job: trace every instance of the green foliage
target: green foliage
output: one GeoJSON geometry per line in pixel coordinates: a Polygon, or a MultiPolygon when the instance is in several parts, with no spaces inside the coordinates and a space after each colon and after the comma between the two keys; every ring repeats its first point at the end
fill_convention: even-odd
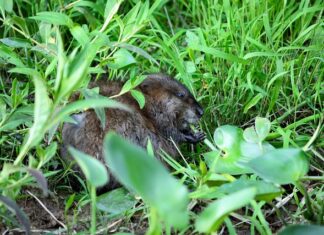
{"type": "Polygon", "coordinates": [[[251,202],[256,194],[256,188],[247,188],[245,189],[241,190],[224,197],[210,204],[199,216],[196,221],[196,229],[200,232],[211,232],[217,230],[223,221],[226,216],[232,211],[236,210],[251,202]]]}
{"type": "MultiPolygon", "coordinates": [[[[40,1],[30,4],[25,1],[0,0],[0,188],[1,196],[0,215],[7,227],[20,225],[28,232],[29,223],[23,212],[10,198],[18,200],[26,196],[21,189],[26,186],[38,186],[45,191],[70,188],[67,183],[57,185],[57,179],[65,179],[70,172],[59,167],[60,126],[72,113],[94,108],[103,126],[105,122],[104,108],[128,108],[114,100],[97,94],[95,90],[86,90],[89,81],[106,73],[108,78],[128,79],[119,95],[130,92],[141,108],[145,105],[145,97],[135,89],[143,80],[146,73],[162,71],[173,74],[190,89],[206,111],[200,126],[207,134],[207,138],[194,152],[181,149],[183,159],[173,159],[169,156],[163,156],[179,180],[175,180],[154,158],[151,143],[147,144],[148,154],[112,135],[106,141],[109,164],[125,186],[142,199],[118,191],[98,198],[94,187],[105,184],[107,173],[102,164],[73,149],[88,180],[90,192],[72,193],[65,205],[65,216],[69,223],[80,224],[67,216],[70,210],[82,211],[84,204],[91,202],[91,233],[98,232],[101,224],[107,229],[106,220],[132,209],[132,213],[142,213],[142,220],[149,218],[148,234],[161,233],[171,234],[173,224],[183,234],[193,231],[210,232],[224,228],[232,235],[243,224],[249,227],[248,233],[271,234],[267,220],[272,222],[274,210],[277,214],[275,225],[285,212],[282,227],[286,221],[290,224],[309,222],[323,224],[323,185],[318,182],[323,182],[323,76],[323,4],[322,0],[280,1],[164,1],[122,1],[118,0],[76,1],[40,1]],[[75,91],[81,92],[85,99],[67,103],[75,91]],[[112,158],[112,151],[121,155],[121,159],[112,158]],[[188,218],[196,223],[185,226],[188,218]],[[108,201],[118,204],[120,208],[113,207],[108,201]]],[[[288,227],[280,233],[318,233],[322,227],[306,226],[288,227]]]]}
{"type": "Polygon", "coordinates": [[[297,235],[315,235],[324,233],[324,228],[323,226],[313,225],[293,225],[286,227],[284,230],[279,233],[279,235],[288,235],[292,234],[297,235]]]}
{"type": "Polygon", "coordinates": [[[92,186],[98,187],[103,186],[107,183],[109,179],[107,171],[104,165],[98,160],[93,157],[81,152],[77,150],[70,146],[69,151],[76,161],[80,167],[86,178],[92,186]]]}
{"type": "Polygon", "coordinates": [[[131,191],[141,196],[146,203],[156,210],[159,216],[168,226],[172,225],[176,228],[183,228],[188,222],[188,213],[186,210],[188,203],[188,194],[186,188],[174,179],[161,165],[156,159],[149,156],[140,147],[132,145],[120,137],[113,133],[108,133],[104,142],[104,151],[105,159],[111,170],[121,183],[127,187],[131,191]]]}

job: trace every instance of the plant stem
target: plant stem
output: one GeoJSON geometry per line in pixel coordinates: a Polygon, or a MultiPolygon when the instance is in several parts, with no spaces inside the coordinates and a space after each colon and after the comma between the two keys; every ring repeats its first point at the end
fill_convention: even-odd
{"type": "Polygon", "coordinates": [[[301,180],[304,181],[309,180],[324,181],[324,176],[304,176],[306,177],[302,177],[301,180]]]}
{"type": "Polygon", "coordinates": [[[90,185],[90,190],[91,196],[90,194],[91,200],[91,231],[90,229],[91,235],[94,235],[96,232],[96,187],[95,187],[89,183],[90,185]]]}
{"type": "Polygon", "coordinates": [[[149,228],[147,232],[146,231],[146,235],[157,235],[162,234],[161,225],[159,223],[157,211],[156,209],[151,207],[150,210],[150,211],[149,228]]]}

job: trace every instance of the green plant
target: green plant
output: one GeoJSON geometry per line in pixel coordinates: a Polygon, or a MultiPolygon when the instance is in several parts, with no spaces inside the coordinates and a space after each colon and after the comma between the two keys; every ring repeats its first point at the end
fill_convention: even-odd
{"type": "MultiPolygon", "coordinates": [[[[0,0],[0,190],[1,194],[0,217],[7,227],[19,227],[14,215],[22,222],[24,230],[29,230],[22,211],[12,200],[19,201],[28,196],[22,189],[26,187],[41,187],[45,194],[50,190],[67,189],[73,197],[66,201],[64,214],[70,227],[81,221],[68,220],[69,208],[77,213],[90,202],[92,206],[92,232],[109,230],[108,222],[117,217],[126,223],[131,215],[140,216],[140,222],[149,217],[148,233],[172,232],[171,223],[182,233],[209,232],[226,229],[231,235],[247,226],[248,233],[270,234],[286,224],[310,223],[323,224],[323,137],[323,29],[323,5],[321,0],[309,1],[196,1],[153,1],[72,1],[60,0],[36,1],[32,4],[22,0],[0,0]],[[128,188],[142,199],[123,193],[113,193],[96,197],[91,172],[88,178],[89,191],[73,192],[66,179],[71,170],[62,170],[59,158],[60,135],[58,130],[62,121],[71,121],[68,114],[94,107],[101,121],[105,118],[101,111],[105,107],[122,107],[111,98],[99,97],[96,90],[85,89],[90,79],[107,74],[107,79],[118,78],[122,79],[129,78],[121,93],[130,92],[142,108],[145,103],[143,95],[133,90],[144,78],[142,74],[161,70],[173,74],[187,86],[206,110],[200,127],[207,133],[207,139],[193,151],[180,148],[182,158],[176,160],[164,154],[163,159],[171,168],[178,181],[165,173],[156,161],[148,163],[166,178],[179,186],[168,194],[188,189],[190,193],[184,193],[177,211],[190,217],[189,223],[168,220],[168,212],[172,203],[161,202],[161,194],[149,197],[150,189],[138,187],[147,183],[137,184],[120,176],[128,188]],[[107,204],[106,197],[123,205],[121,198],[125,197],[125,205],[115,215],[107,204]],[[86,98],[69,104],[69,97],[77,90],[86,98]],[[245,199],[236,203],[225,203],[241,196],[247,195],[245,199]],[[257,118],[254,126],[250,128],[255,117],[267,117],[257,118]],[[180,205],[188,205],[186,212],[180,205]],[[214,213],[215,208],[222,209],[214,213]]],[[[126,150],[136,148],[111,135],[106,142],[123,146],[125,162],[116,164],[117,175],[121,168],[128,166],[126,150]]],[[[306,226],[288,227],[285,232],[296,229],[305,234],[323,228],[306,226]]],[[[137,149],[131,153],[141,161],[153,155],[149,144],[147,154],[137,149]]],[[[143,170],[140,174],[146,179],[150,179],[150,172],[143,170]]],[[[152,179],[161,180],[157,174],[152,179]]]]}

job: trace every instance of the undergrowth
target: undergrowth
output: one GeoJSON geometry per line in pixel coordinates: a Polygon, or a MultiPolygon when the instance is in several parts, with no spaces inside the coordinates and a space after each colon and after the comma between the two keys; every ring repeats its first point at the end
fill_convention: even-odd
{"type": "MultiPolygon", "coordinates": [[[[0,197],[0,231],[21,228],[47,231],[34,221],[41,218],[30,216],[24,200],[34,200],[38,207],[43,199],[45,209],[48,196],[33,192],[38,187],[59,203],[55,209],[60,217],[50,230],[54,233],[79,231],[92,233],[125,232],[155,234],[179,234],[211,233],[217,230],[221,234],[272,234],[287,227],[281,234],[292,234],[293,229],[321,233],[323,228],[315,225],[306,227],[288,227],[292,224],[323,224],[324,206],[323,202],[324,142],[323,128],[324,84],[324,40],[323,1],[257,1],[199,0],[181,1],[121,1],[117,0],[77,1],[54,0],[29,2],[22,0],[0,0],[0,197]],[[189,149],[182,145],[182,160],[176,161],[166,154],[162,157],[171,166],[173,177],[144,151],[111,134],[105,139],[106,160],[114,166],[113,153],[122,147],[124,157],[136,152],[139,158],[151,165],[153,169],[140,171],[144,178],[154,178],[155,185],[148,185],[144,191],[124,175],[118,176],[133,194],[122,188],[97,197],[95,188],[108,180],[106,168],[75,150],[71,150],[79,161],[88,161],[88,170],[101,172],[99,179],[89,173],[87,180],[79,179],[82,191],[72,191],[68,177],[73,172],[60,161],[59,147],[61,143],[60,127],[70,114],[89,108],[114,107],[119,104],[112,99],[99,98],[87,99],[68,104],[68,99],[76,91],[86,87],[90,79],[107,73],[109,79],[130,79],[134,82],[126,91],[133,90],[144,74],[160,71],[173,75],[188,87],[206,111],[200,125],[207,135],[205,142],[189,149]],[[150,197],[152,187],[160,188],[156,197],[150,197]]],[[[141,94],[136,97],[141,104],[141,94]]],[[[48,208],[45,216],[50,217],[48,208]]]]}

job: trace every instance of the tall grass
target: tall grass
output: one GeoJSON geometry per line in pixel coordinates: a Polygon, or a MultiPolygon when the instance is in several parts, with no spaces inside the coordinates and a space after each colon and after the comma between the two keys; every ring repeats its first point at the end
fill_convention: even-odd
{"type": "MultiPolygon", "coordinates": [[[[315,194],[322,194],[322,189],[315,182],[322,179],[324,137],[323,133],[324,65],[324,55],[323,0],[281,1],[231,1],[227,0],[153,1],[82,1],[36,1],[32,3],[22,0],[12,1],[0,1],[0,169],[0,193],[7,198],[19,198],[22,186],[31,185],[34,179],[45,189],[44,178],[57,174],[64,179],[66,171],[57,171],[60,164],[58,147],[60,143],[59,125],[68,114],[92,106],[94,100],[82,101],[72,106],[66,103],[70,95],[76,90],[86,87],[90,78],[107,72],[109,79],[139,79],[141,74],[160,71],[170,73],[183,82],[203,105],[205,112],[201,126],[211,141],[215,129],[220,125],[229,124],[245,127],[253,125],[255,116],[267,117],[271,122],[271,132],[266,138],[275,147],[299,147],[304,149],[311,161],[311,170],[308,177],[310,195],[299,183],[291,193],[299,207],[289,222],[305,221],[302,214],[312,208],[320,212],[322,197],[315,194]],[[296,192],[302,192],[306,201],[300,202],[296,192]]],[[[179,163],[166,157],[167,162],[176,169],[181,179],[194,192],[190,195],[193,205],[200,192],[206,196],[204,177],[208,174],[206,158],[199,157],[207,152],[207,146],[201,145],[194,151],[182,151],[189,163],[179,163]]],[[[251,233],[256,230],[267,234],[271,232],[262,213],[263,202],[252,201],[252,215],[246,211],[244,220],[239,214],[231,214],[242,221],[249,220],[251,233]]],[[[151,226],[149,231],[162,232],[154,207],[150,209],[150,218],[157,227],[151,226]]],[[[118,105],[110,100],[96,100],[97,108],[118,105]]],[[[237,225],[227,218],[224,223],[232,235],[237,225]]],[[[255,192],[251,190],[242,193],[254,198],[255,192]]],[[[196,226],[190,225],[181,232],[192,230],[196,226]]],[[[24,216],[17,208],[11,208],[19,215],[24,216]]],[[[5,209],[1,206],[0,214],[3,218],[5,209]]],[[[92,232],[96,231],[93,220],[92,232]]],[[[233,176],[224,175],[234,181],[233,176]]],[[[304,217],[314,221],[309,215],[304,217]]],[[[216,202],[214,208],[220,207],[216,202]]],[[[209,141],[209,146],[215,145],[209,141]]]]}

